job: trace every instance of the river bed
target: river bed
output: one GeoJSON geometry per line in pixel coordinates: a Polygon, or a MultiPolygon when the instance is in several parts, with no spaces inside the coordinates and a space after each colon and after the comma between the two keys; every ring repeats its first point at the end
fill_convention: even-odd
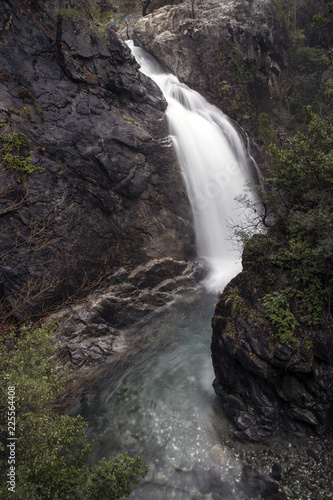
{"type": "Polygon", "coordinates": [[[131,455],[142,455],[145,463],[149,465],[148,476],[134,489],[130,498],[137,500],[208,500],[262,498],[257,492],[267,486],[273,464],[280,464],[282,468],[282,478],[276,482],[280,487],[280,498],[309,499],[319,500],[333,498],[331,481],[332,441],[329,437],[315,438],[287,438],[275,437],[263,444],[241,443],[233,440],[232,427],[225,417],[220,399],[215,395],[212,385],[214,377],[210,355],[211,319],[217,296],[201,288],[194,299],[187,302],[175,301],[163,312],[137,327],[134,338],[135,354],[129,356],[110,370],[109,376],[104,378],[102,386],[83,400],[80,413],[88,422],[90,436],[94,438],[96,443],[91,459],[92,463],[104,456],[109,457],[127,451],[131,455]],[[256,469],[264,476],[256,475],[256,469]]]}

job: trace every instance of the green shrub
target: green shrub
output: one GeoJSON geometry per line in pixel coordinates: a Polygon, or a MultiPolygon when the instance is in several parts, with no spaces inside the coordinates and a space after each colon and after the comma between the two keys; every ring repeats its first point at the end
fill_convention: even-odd
{"type": "Polygon", "coordinates": [[[125,115],[124,114],[122,118],[126,121],[131,123],[137,126],[138,126],[138,123],[132,118],[125,115]]]}
{"type": "Polygon", "coordinates": [[[290,301],[292,297],[290,290],[285,290],[279,293],[266,294],[263,298],[263,303],[267,317],[272,323],[276,329],[280,340],[283,343],[298,343],[294,335],[295,328],[298,326],[298,322],[290,309],[290,301]]]}
{"type": "Polygon", "coordinates": [[[29,150],[30,146],[30,142],[23,133],[19,132],[20,133],[14,133],[3,135],[1,138],[1,161],[6,169],[15,171],[20,174],[31,174],[34,172],[46,172],[43,168],[34,166],[32,163],[32,156],[33,152],[29,150]]]}
{"type": "Polygon", "coordinates": [[[48,499],[116,499],[129,494],[133,485],[146,475],[147,469],[140,457],[130,458],[127,454],[107,460],[103,459],[90,469],[85,465],[92,446],[86,435],[86,424],[82,418],[61,414],[55,410],[56,399],[65,389],[65,379],[60,376],[59,370],[51,365],[49,360],[56,348],[52,343],[52,328],[41,327],[39,328],[23,327],[18,331],[13,331],[0,337],[0,362],[3,372],[3,382],[0,389],[1,480],[2,498],[9,498],[6,474],[9,470],[7,445],[8,429],[7,412],[9,408],[8,401],[8,387],[15,387],[16,441],[15,469],[16,473],[15,499],[21,500],[48,499]]]}
{"type": "MultiPolygon", "coordinates": [[[[309,108],[305,110],[308,128],[292,137],[286,137],[284,141],[279,143],[275,139],[267,149],[270,161],[270,177],[263,179],[264,188],[260,188],[262,208],[258,207],[258,202],[252,202],[252,208],[256,217],[251,229],[257,229],[258,213],[268,232],[253,239],[246,245],[243,258],[250,263],[265,256],[277,278],[275,284],[272,280],[272,293],[266,294],[263,298],[266,317],[270,319],[276,329],[281,341],[293,341],[296,326],[317,330],[332,322],[331,305],[333,297],[333,135],[333,119],[325,119],[315,114],[309,108]],[[291,297],[293,301],[293,313],[290,309],[291,297]],[[273,217],[267,218],[267,213],[272,213],[273,217]]],[[[244,207],[249,208],[250,204],[242,202],[244,207]]]]}

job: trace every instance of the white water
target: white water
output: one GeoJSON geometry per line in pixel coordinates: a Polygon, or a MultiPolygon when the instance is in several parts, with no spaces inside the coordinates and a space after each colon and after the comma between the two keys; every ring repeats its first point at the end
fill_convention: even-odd
{"type": "Polygon", "coordinates": [[[211,274],[206,284],[209,289],[215,290],[223,288],[227,282],[241,270],[241,264],[238,258],[238,251],[231,237],[230,224],[239,224],[244,211],[234,199],[243,192],[246,183],[251,177],[247,156],[242,142],[238,134],[226,116],[217,108],[206,101],[200,94],[181,83],[175,75],[168,73],[156,59],[140,47],[135,47],[132,41],[127,41],[128,45],[141,67],[141,71],[155,81],[162,91],[168,104],[166,112],[168,119],[170,132],[180,163],[193,213],[197,244],[198,255],[208,260],[211,270],[211,274]]]}
{"type": "MultiPolygon", "coordinates": [[[[142,455],[145,463],[149,465],[148,476],[134,488],[130,498],[134,500],[188,500],[207,498],[245,500],[248,496],[241,485],[242,463],[229,440],[230,428],[222,410],[220,398],[215,396],[212,386],[214,376],[210,353],[211,321],[216,293],[199,288],[188,301],[170,304],[168,309],[147,322],[136,325],[136,336],[141,352],[114,365],[109,375],[97,390],[84,397],[80,412],[88,421],[90,435],[96,439],[92,462],[127,451],[132,455],[142,455]]],[[[241,216],[233,197],[242,193],[244,183],[250,177],[245,154],[240,139],[228,120],[218,109],[210,105],[198,94],[179,82],[175,76],[166,73],[156,60],[140,48],[132,49],[142,68],[161,88],[168,102],[167,112],[171,135],[179,157],[193,210],[199,255],[208,259],[212,266],[212,274],[207,287],[215,290],[224,286],[241,268],[236,252],[228,238],[227,216],[237,222],[241,216]]]]}

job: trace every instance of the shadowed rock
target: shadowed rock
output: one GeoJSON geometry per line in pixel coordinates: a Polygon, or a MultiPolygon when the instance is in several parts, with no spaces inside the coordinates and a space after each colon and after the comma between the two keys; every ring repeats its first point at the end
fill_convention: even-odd
{"type": "Polygon", "coordinates": [[[187,259],[195,254],[191,217],[182,179],[168,134],[168,127],[165,115],[166,102],[155,84],[138,71],[138,67],[127,46],[110,30],[105,41],[98,39],[81,20],[49,17],[45,26],[38,12],[28,8],[22,11],[14,1],[8,0],[0,3],[1,45],[0,49],[1,67],[0,83],[1,97],[0,119],[3,124],[2,134],[21,131],[30,142],[33,164],[46,170],[34,173],[11,186],[12,179],[17,180],[19,176],[0,167],[1,181],[11,188],[1,198],[1,248],[0,283],[4,294],[13,305],[20,292],[26,304],[16,307],[16,315],[22,319],[32,310],[39,312],[51,302],[55,302],[76,291],[85,282],[94,280],[103,269],[107,274],[122,265],[137,265],[154,258],[171,257],[177,260],[187,259]],[[37,294],[27,292],[30,283],[40,283],[37,294]],[[42,292],[47,285],[47,293],[42,292]]]}

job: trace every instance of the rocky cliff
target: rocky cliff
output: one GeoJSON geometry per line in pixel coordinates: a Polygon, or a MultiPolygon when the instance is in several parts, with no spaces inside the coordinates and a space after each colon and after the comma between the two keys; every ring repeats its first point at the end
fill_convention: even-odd
{"type": "MultiPolygon", "coordinates": [[[[274,5],[271,0],[233,1],[224,0],[220,2],[208,2],[192,7],[191,1],[174,6],[166,6],[151,14],[140,19],[135,25],[131,35],[135,42],[154,54],[184,82],[201,93],[209,100],[217,105],[227,114],[249,128],[254,127],[256,113],[270,110],[273,102],[279,100],[279,80],[286,63],[286,51],[288,44],[288,36],[287,31],[274,5]]],[[[121,36],[127,36],[124,30],[121,36]]]]}
{"type": "Polygon", "coordinates": [[[218,302],[213,319],[212,356],[216,378],[213,385],[216,392],[223,399],[225,411],[236,427],[235,435],[241,439],[260,441],[278,432],[305,433],[315,431],[320,434],[330,427],[333,397],[333,342],[332,327],[328,318],[321,329],[314,329],[304,326],[304,303],[290,293],[292,281],[287,271],[282,270],[272,263],[271,253],[264,237],[256,235],[246,246],[243,256],[243,271],[228,284],[218,302]],[[285,295],[291,302],[291,310],[280,302],[276,317],[267,315],[267,304],[265,310],[265,295],[269,294],[281,301],[281,290],[285,290],[285,295]]]}
{"type": "Polygon", "coordinates": [[[8,303],[21,320],[33,309],[36,313],[47,309],[47,305],[83,289],[103,273],[110,274],[122,265],[133,267],[151,259],[169,257],[181,260],[195,254],[190,213],[182,178],[168,135],[168,128],[164,112],[166,104],[157,86],[138,71],[138,66],[127,47],[114,32],[109,31],[105,40],[98,38],[82,20],[63,16],[50,17],[50,9],[57,7],[54,1],[41,18],[38,3],[7,0],[0,3],[0,47],[1,69],[0,75],[1,171],[1,251],[0,288],[5,310],[8,303]]]}

